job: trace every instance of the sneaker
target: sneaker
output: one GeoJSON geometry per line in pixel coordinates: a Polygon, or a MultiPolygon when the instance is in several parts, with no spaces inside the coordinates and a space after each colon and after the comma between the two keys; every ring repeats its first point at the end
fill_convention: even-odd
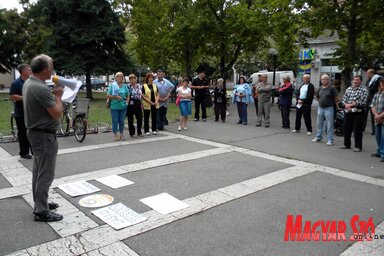
{"type": "Polygon", "coordinates": [[[343,145],[338,148],[340,149],[349,149],[351,148],[344,145],[343,145]]]}
{"type": "Polygon", "coordinates": [[[32,159],[32,155],[28,154],[23,155],[19,156],[24,159],[32,159]]]}
{"type": "Polygon", "coordinates": [[[188,128],[186,127],[184,127],[184,130],[188,130],[188,128]]]}
{"type": "Polygon", "coordinates": [[[353,152],[361,152],[363,150],[359,148],[354,147],[356,148],[353,149],[353,152]]]}
{"type": "Polygon", "coordinates": [[[321,142],[322,141],[316,138],[315,138],[311,141],[315,143],[321,142]]]}
{"type": "Polygon", "coordinates": [[[145,133],[146,136],[150,136],[150,133],[148,132],[145,133]]]}
{"type": "Polygon", "coordinates": [[[144,137],[144,135],[142,134],[138,134],[138,137],[144,137]]]}
{"type": "Polygon", "coordinates": [[[332,146],[333,144],[333,142],[329,141],[325,144],[328,146],[332,146]]]}
{"type": "Polygon", "coordinates": [[[379,154],[375,152],[376,153],[372,153],[371,156],[374,157],[380,157],[380,154],[379,154]]]}
{"type": "Polygon", "coordinates": [[[300,130],[292,130],[292,133],[300,133],[300,130]]]}
{"type": "Polygon", "coordinates": [[[203,122],[206,122],[206,119],[203,119],[203,122]]]}
{"type": "Polygon", "coordinates": [[[380,162],[384,162],[384,158],[381,158],[380,162]]]}
{"type": "Polygon", "coordinates": [[[238,121],[237,124],[242,124],[242,121],[238,121]]]}
{"type": "Polygon", "coordinates": [[[265,128],[267,128],[271,125],[267,124],[266,123],[265,128]]]}
{"type": "Polygon", "coordinates": [[[61,221],[63,218],[63,216],[59,214],[55,213],[51,211],[45,211],[47,212],[40,213],[36,213],[35,212],[34,221],[43,222],[52,222],[61,221]]]}
{"type": "Polygon", "coordinates": [[[178,130],[179,131],[183,130],[182,129],[179,125],[178,130]]]}
{"type": "Polygon", "coordinates": [[[256,127],[260,127],[262,125],[260,124],[256,124],[256,127]]]}
{"type": "Polygon", "coordinates": [[[120,140],[120,136],[118,135],[116,135],[113,137],[114,141],[119,141],[120,140]]]}
{"type": "Polygon", "coordinates": [[[157,135],[157,132],[155,131],[152,132],[153,135],[157,135]]]}
{"type": "Polygon", "coordinates": [[[196,118],[195,117],[194,121],[197,122],[200,120],[196,118]]]}
{"type": "Polygon", "coordinates": [[[311,133],[313,132],[309,132],[308,130],[307,134],[308,136],[313,134],[311,133]]]}

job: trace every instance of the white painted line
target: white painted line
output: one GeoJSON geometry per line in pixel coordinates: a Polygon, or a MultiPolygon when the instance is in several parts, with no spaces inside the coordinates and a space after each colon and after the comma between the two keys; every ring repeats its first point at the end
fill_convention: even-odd
{"type": "Polygon", "coordinates": [[[152,138],[146,138],[135,140],[131,140],[115,142],[101,144],[85,146],[62,149],[58,150],[58,155],[68,154],[73,153],[83,152],[92,150],[103,149],[121,146],[132,145],[145,143],[161,141],[174,139],[174,137],[168,136],[158,136],[160,137],[152,138]]]}
{"type": "Polygon", "coordinates": [[[20,196],[31,193],[31,189],[26,186],[19,186],[17,187],[12,187],[8,188],[0,189],[0,199],[4,199],[14,197],[20,196]]]}

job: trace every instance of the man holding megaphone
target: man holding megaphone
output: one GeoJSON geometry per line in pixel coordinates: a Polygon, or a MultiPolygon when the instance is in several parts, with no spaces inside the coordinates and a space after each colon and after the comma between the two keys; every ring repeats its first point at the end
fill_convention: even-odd
{"type": "Polygon", "coordinates": [[[63,216],[52,211],[60,206],[55,203],[48,203],[48,191],[54,179],[56,161],[58,149],[58,143],[56,137],[56,131],[59,125],[59,121],[62,115],[63,107],[61,97],[63,94],[63,88],[56,85],[52,92],[45,84],[45,80],[51,79],[53,68],[53,60],[47,55],[42,54],[33,58],[31,65],[32,74],[29,79],[25,82],[23,89],[24,103],[25,122],[27,129],[27,136],[34,152],[33,161],[32,191],[33,195],[35,221],[51,222],[63,220],[63,216]]]}

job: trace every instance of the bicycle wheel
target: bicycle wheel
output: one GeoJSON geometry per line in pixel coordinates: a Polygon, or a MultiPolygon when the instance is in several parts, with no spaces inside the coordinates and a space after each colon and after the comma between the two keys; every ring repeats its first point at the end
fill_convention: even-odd
{"type": "Polygon", "coordinates": [[[11,133],[12,137],[16,140],[18,140],[18,132],[16,122],[15,116],[14,115],[12,111],[10,121],[11,129],[11,133]]]}
{"type": "Polygon", "coordinates": [[[69,129],[70,121],[69,117],[67,113],[64,113],[60,121],[60,124],[58,129],[58,133],[61,135],[69,136],[69,129]]]}
{"type": "Polygon", "coordinates": [[[84,120],[83,116],[82,116],[79,115],[75,117],[74,124],[74,133],[75,137],[78,142],[83,142],[85,138],[87,129],[87,124],[86,120],[84,120]]]}

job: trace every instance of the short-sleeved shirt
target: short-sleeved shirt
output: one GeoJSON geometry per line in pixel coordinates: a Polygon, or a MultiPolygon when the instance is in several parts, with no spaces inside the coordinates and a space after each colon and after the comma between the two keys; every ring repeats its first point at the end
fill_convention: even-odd
{"type": "MultiPolygon", "coordinates": [[[[179,92],[183,95],[191,95],[191,90],[188,86],[185,90],[182,86],[178,88],[177,91],[178,92],[179,92]]],[[[180,101],[190,101],[190,99],[181,98],[180,101]]]]}
{"type": "Polygon", "coordinates": [[[117,100],[119,99],[111,99],[111,101],[110,108],[113,109],[117,110],[121,110],[127,107],[127,105],[126,101],[128,96],[130,95],[129,92],[128,86],[126,84],[122,84],[122,86],[120,87],[115,83],[114,83],[109,86],[107,94],[114,96],[119,96],[123,99],[117,100]]]}
{"type": "MultiPolygon", "coordinates": [[[[160,81],[157,79],[155,79],[154,82],[156,84],[158,91],[160,99],[165,97],[173,90],[174,86],[171,82],[166,79],[162,79],[162,81],[160,81]]],[[[161,108],[162,106],[167,107],[167,102],[159,102],[161,108]]]]}
{"type": "Polygon", "coordinates": [[[329,86],[325,88],[321,87],[320,88],[317,94],[317,96],[319,99],[319,106],[323,108],[330,107],[332,107],[335,103],[335,97],[339,96],[337,90],[333,87],[329,86]]]}
{"type": "MultiPolygon", "coordinates": [[[[192,84],[194,86],[209,86],[209,83],[207,79],[205,79],[201,80],[198,76],[197,78],[193,79],[192,84]]],[[[195,91],[195,96],[200,97],[206,96],[207,94],[207,90],[209,89],[194,89],[195,91]]]]}
{"type": "MultiPolygon", "coordinates": [[[[22,89],[25,81],[23,80],[19,77],[11,84],[10,91],[9,95],[22,95],[22,89]]],[[[23,101],[15,101],[14,104],[14,113],[15,117],[23,117],[24,113],[23,106],[23,101]]]]}
{"type": "Polygon", "coordinates": [[[35,128],[42,129],[56,130],[59,125],[59,121],[52,118],[47,110],[47,108],[53,107],[56,103],[55,98],[48,86],[42,81],[32,75],[28,80],[26,80],[23,86],[23,90],[24,104],[23,103],[24,111],[24,118],[26,126],[29,129],[35,128]]]}

